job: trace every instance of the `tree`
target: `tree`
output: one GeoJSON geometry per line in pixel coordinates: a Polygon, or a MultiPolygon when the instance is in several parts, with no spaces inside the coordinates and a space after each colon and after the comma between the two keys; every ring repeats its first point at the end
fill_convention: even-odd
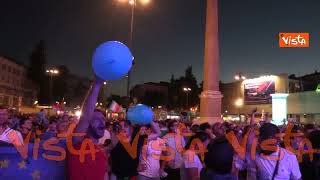
{"type": "Polygon", "coordinates": [[[192,66],[188,66],[185,71],[185,75],[180,77],[179,79],[174,79],[173,75],[171,78],[169,92],[169,108],[174,109],[179,109],[183,108],[188,109],[188,108],[199,104],[200,100],[199,97],[199,93],[200,95],[201,91],[197,83],[197,81],[192,71],[192,66]],[[187,87],[191,89],[191,91],[187,93],[183,91],[183,87],[184,88],[187,87]],[[188,107],[187,104],[187,98],[188,100],[188,107]]]}
{"type": "Polygon", "coordinates": [[[71,105],[75,106],[80,105],[81,105],[82,102],[87,93],[89,86],[84,82],[80,80],[78,81],[77,81],[75,86],[67,91],[69,95],[65,97],[67,102],[68,102],[69,107],[71,105]]]}
{"type": "MultiPolygon", "coordinates": [[[[61,65],[57,68],[59,71],[59,75],[55,77],[53,77],[53,98],[59,101],[66,97],[65,96],[68,90],[67,87],[68,82],[67,81],[68,77],[70,73],[70,70],[65,65],[61,65]]],[[[49,79],[48,80],[49,82],[49,79]]],[[[69,99],[68,100],[69,102],[69,99]]]]}
{"type": "Polygon", "coordinates": [[[46,62],[46,56],[47,58],[46,50],[46,46],[44,41],[42,40],[37,44],[36,45],[29,58],[28,75],[28,77],[32,80],[38,85],[39,85],[43,82],[45,78],[44,78],[46,62]]]}
{"type": "Polygon", "coordinates": [[[146,105],[154,107],[155,106],[165,105],[165,95],[163,93],[155,91],[147,91],[144,96],[142,100],[142,103],[146,105]]]}
{"type": "Polygon", "coordinates": [[[174,83],[175,80],[174,75],[173,73],[171,76],[170,83],[174,83]]]}
{"type": "Polygon", "coordinates": [[[48,83],[46,80],[45,72],[46,64],[46,60],[47,56],[46,49],[45,41],[41,40],[36,45],[29,58],[28,73],[27,71],[28,76],[39,88],[38,97],[38,101],[41,103],[46,103],[50,100],[48,100],[49,95],[48,94],[48,83]]]}
{"type": "Polygon", "coordinates": [[[298,79],[295,74],[292,74],[287,77],[290,79],[298,79]]]}

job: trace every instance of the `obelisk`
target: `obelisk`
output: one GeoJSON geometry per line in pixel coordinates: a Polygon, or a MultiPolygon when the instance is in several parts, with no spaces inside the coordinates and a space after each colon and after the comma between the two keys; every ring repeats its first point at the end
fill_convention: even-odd
{"type": "Polygon", "coordinates": [[[218,0],[207,0],[206,17],[205,42],[204,68],[204,78],[203,91],[200,96],[200,122],[208,122],[211,124],[222,121],[221,114],[221,102],[222,96],[219,90],[219,44],[218,21],[218,0]]]}

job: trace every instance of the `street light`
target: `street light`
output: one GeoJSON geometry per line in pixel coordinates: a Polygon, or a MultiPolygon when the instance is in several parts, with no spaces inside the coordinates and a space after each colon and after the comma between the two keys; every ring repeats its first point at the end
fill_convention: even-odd
{"type": "MultiPolygon", "coordinates": [[[[137,5],[137,1],[138,2],[143,5],[146,5],[150,3],[152,1],[150,0],[117,0],[122,3],[127,2],[130,6],[131,4],[131,17],[130,26],[129,43],[129,47],[133,52],[133,39],[134,21],[135,9],[137,5]]],[[[129,98],[130,93],[131,73],[132,68],[128,71],[127,80],[127,95],[129,98]]],[[[134,62],[133,60],[133,64],[134,66],[134,62]]]]}
{"type": "Polygon", "coordinates": [[[189,88],[183,88],[183,89],[185,92],[190,91],[192,90],[189,88]]]}
{"type": "MultiPolygon", "coordinates": [[[[244,93],[244,92],[243,88],[242,90],[243,84],[242,82],[247,79],[246,78],[242,73],[241,73],[239,73],[235,75],[234,79],[239,82],[240,82],[239,85],[240,83],[239,87],[240,85],[239,92],[239,97],[242,97],[242,93],[244,93]]],[[[237,103],[240,103],[240,99],[238,99],[239,102],[237,103]]],[[[239,117],[240,119],[240,115],[239,113],[239,117]]],[[[242,103],[243,105],[243,100],[242,103]]],[[[240,112],[240,109],[239,110],[240,112]]]]}
{"type": "Polygon", "coordinates": [[[187,96],[187,110],[189,105],[188,99],[189,99],[188,95],[189,97],[189,93],[191,90],[191,88],[186,87],[182,89],[184,90],[182,91],[186,92],[187,96]]]}
{"type": "Polygon", "coordinates": [[[51,105],[52,99],[53,83],[53,76],[57,76],[59,74],[59,70],[51,68],[52,69],[47,69],[46,72],[50,77],[49,86],[49,99],[50,97],[49,102],[51,105]]]}
{"type": "Polygon", "coordinates": [[[238,81],[240,80],[244,80],[247,78],[245,76],[240,73],[238,74],[236,74],[234,78],[234,79],[238,81]]]}

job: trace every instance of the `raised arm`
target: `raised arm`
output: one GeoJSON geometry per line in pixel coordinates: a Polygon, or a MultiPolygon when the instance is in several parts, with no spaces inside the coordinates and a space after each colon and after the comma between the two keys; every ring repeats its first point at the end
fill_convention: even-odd
{"type": "Polygon", "coordinates": [[[257,110],[257,108],[254,108],[251,113],[250,126],[253,126],[257,123],[255,117],[257,110]]]}
{"type": "MultiPolygon", "coordinates": [[[[93,83],[89,90],[87,95],[82,106],[82,112],[78,123],[76,127],[74,132],[79,133],[86,133],[89,127],[91,119],[92,119],[98,96],[99,92],[103,82],[103,80],[102,80],[97,77],[96,78],[93,83]]],[[[84,137],[74,137],[73,141],[75,142],[79,142],[83,140],[84,137]]]]}
{"type": "Polygon", "coordinates": [[[257,122],[256,121],[255,117],[257,110],[256,108],[252,110],[251,115],[250,123],[250,127],[248,131],[248,137],[246,147],[247,145],[246,149],[248,153],[251,149],[251,146],[254,140],[255,136],[255,126],[257,122]]]}

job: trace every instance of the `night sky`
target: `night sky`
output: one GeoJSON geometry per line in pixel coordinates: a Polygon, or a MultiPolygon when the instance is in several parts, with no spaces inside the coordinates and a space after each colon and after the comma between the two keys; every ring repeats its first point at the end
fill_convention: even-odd
{"type": "MultiPolygon", "coordinates": [[[[294,73],[301,75],[314,72],[316,69],[320,70],[320,43],[320,0],[220,0],[220,47],[221,81],[230,82],[236,73],[240,72],[249,77],[254,77],[260,75],[284,73],[294,73]],[[310,32],[310,48],[304,49],[282,49],[278,47],[278,32],[310,32]]],[[[48,48],[48,64],[65,64],[75,73],[83,76],[92,77],[91,58],[94,49],[101,43],[108,40],[118,40],[126,43],[129,36],[130,9],[128,5],[119,3],[115,0],[1,0],[0,5],[0,55],[12,57],[27,64],[29,55],[35,44],[41,39],[46,40],[48,48]]],[[[192,65],[194,73],[200,83],[202,77],[204,44],[205,0],[153,0],[149,6],[143,7],[139,3],[136,11],[134,35],[134,47],[133,52],[136,59],[136,65],[132,76],[133,84],[154,81],[168,81],[173,73],[177,77],[182,76],[187,65],[192,65]]],[[[110,90],[114,93],[121,94],[125,93],[126,82],[122,79],[111,83],[110,90]]]]}

